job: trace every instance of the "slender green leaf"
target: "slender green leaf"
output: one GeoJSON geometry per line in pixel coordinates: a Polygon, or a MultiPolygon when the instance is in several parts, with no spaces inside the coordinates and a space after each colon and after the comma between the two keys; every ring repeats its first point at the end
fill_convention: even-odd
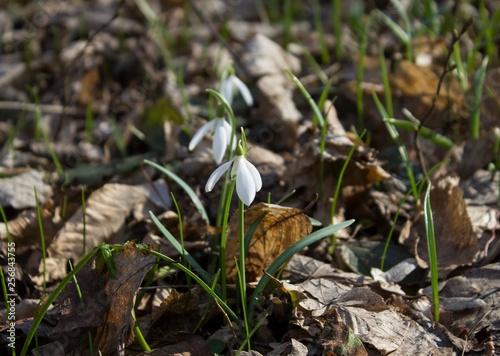
{"type": "MultiPolygon", "coordinates": [[[[181,264],[176,262],[172,259],[158,252],[151,250],[139,245],[137,245],[138,250],[146,252],[154,255],[165,261],[169,262],[175,267],[187,274],[192,278],[212,297],[217,300],[218,303],[227,314],[237,323],[241,330],[244,330],[237,316],[228,306],[216,293],[212,291],[211,287],[208,285],[199,277],[190,270],[181,264]]],[[[209,283],[212,284],[212,281],[209,283]]]]}
{"type": "Polygon", "coordinates": [[[431,185],[429,184],[425,195],[424,212],[427,241],[428,252],[429,258],[429,263],[431,275],[431,283],[432,287],[433,299],[435,322],[439,322],[439,299],[438,280],[437,257],[434,228],[433,216],[430,201],[430,195],[431,185]]]}
{"type": "Polygon", "coordinates": [[[381,260],[380,270],[384,271],[383,270],[386,256],[390,241],[400,212],[402,206],[408,197],[412,190],[408,190],[408,191],[400,203],[398,207],[397,211],[393,220],[393,223],[390,230],[386,240],[386,245],[385,243],[384,249],[381,260]]]}
{"type": "MultiPolygon", "coordinates": [[[[420,127],[420,134],[421,136],[446,149],[451,149],[455,143],[452,140],[438,133],[437,133],[426,127],[420,127]]],[[[410,121],[395,119],[391,118],[389,119],[385,119],[384,121],[393,125],[411,132],[416,132],[418,129],[418,125],[410,121]]]]}
{"type": "Polygon", "coordinates": [[[49,296],[45,301],[42,306],[38,313],[34,318],[33,323],[29,331],[21,351],[21,356],[25,356],[27,353],[30,346],[31,341],[36,333],[38,327],[43,319],[45,314],[56,298],[62,291],[70,280],[72,280],[75,275],[99,250],[101,246],[97,246],[78,263],[59,284],[53,292],[49,296]]]}
{"type": "Polygon", "coordinates": [[[184,255],[187,261],[191,264],[193,268],[202,278],[207,284],[212,284],[212,278],[197,262],[189,253],[188,251],[184,250],[181,245],[176,239],[161,223],[154,214],[150,211],[149,213],[151,218],[157,227],[180,255],[184,255]]]}
{"type": "Polygon", "coordinates": [[[482,96],[485,78],[487,65],[488,65],[489,57],[486,56],[482,62],[480,69],[476,73],[475,77],[474,86],[473,106],[471,111],[470,126],[470,134],[472,139],[478,138],[480,129],[480,103],[482,99],[482,96]]]}
{"type": "Polygon", "coordinates": [[[159,170],[177,183],[183,189],[193,202],[196,208],[200,214],[202,219],[209,225],[209,219],[204,207],[202,203],[192,188],[179,177],[175,174],[164,167],[154,162],[148,160],[144,160],[144,163],[152,166],[159,170]]]}
{"type": "Polygon", "coordinates": [[[302,84],[299,80],[289,69],[285,68],[285,71],[296,85],[308,102],[315,115],[317,116],[319,123],[319,124],[322,128],[325,124],[325,120],[318,106],[314,101],[309,93],[302,84]]]}
{"type": "Polygon", "coordinates": [[[253,320],[253,314],[255,310],[259,295],[267,284],[270,279],[270,276],[277,272],[281,266],[301,250],[306,247],[338,231],[351,225],[355,220],[350,220],[331,226],[325,227],[308,235],[291,246],[279,256],[276,259],[267,269],[267,274],[264,274],[259,281],[249,301],[249,320],[253,320]]]}

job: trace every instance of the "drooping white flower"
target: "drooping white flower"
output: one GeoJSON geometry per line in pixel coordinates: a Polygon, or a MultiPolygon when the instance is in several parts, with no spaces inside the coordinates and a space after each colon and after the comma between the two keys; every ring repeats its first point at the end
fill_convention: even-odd
{"type": "Polygon", "coordinates": [[[243,81],[233,74],[229,74],[227,78],[223,81],[221,89],[221,93],[223,97],[227,100],[230,105],[232,104],[234,94],[237,90],[241,94],[245,102],[249,107],[253,106],[253,99],[250,91],[243,81]]]}
{"type": "Polygon", "coordinates": [[[249,206],[254,199],[256,194],[262,187],[262,180],[260,174],[253,164],[246,160],[244,156],[241,144],[237,146],[235,158],[221,165],[212,173],[207,182],[205,188],[205,192],[210,192],[214,187],[217,182],[232,164],[231,175],[231,180],[236,180],[236,189],[238,197],[245,205],[249,206]]]}
{"type": "MultiPolygon", "coordinates": [[[[193,150],[208,132],[213,136],[213,146],[214,157],[217,164],[220,164],[223,158],[231,139],[232,127],[223,117],[225,111],[220,112],[219,107],[216,117],[212,120],[204,124],[195,134],[192,138],[188,146],[189,150],[193,150]]],[[[236,139],[233,139],[233,149],[236,144],[236,139]]]]}

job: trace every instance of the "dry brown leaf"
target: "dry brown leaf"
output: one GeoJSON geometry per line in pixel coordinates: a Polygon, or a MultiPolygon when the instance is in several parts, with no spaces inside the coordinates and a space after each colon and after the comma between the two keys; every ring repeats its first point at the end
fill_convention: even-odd
{"type": "Polygon", "coordinates": [[[363,345],[350,327],[343,322],[335,308],[333,308],[326,311],[322,316],[317,318],[317,320],[322,327],[322,331],[320,335],[318,335],[319,341],[324,348],[324,354],[337,354],[353,356],[363,356],[368,355],[363,345]]]}
{"type": "Polygon", "coordinates": [[[212,354],[209,347],[207,343],[201,335],[195,335],[183,332],[175,334],[175,339],[176,343],[171,345],[166,346],[156,349],[139,354],[138,356],[188,356],[192,355],[207,356],[213,355],[212,354]]]}
{"type": "Polygon", "coordinates": [[[81,82],[82,86],[79,99],[81,105],[84,106],[88,105],[95,96],[95,92],[96,86],[100,80],[100,76],[98,66],[92,68],[83,75],[81,82]]]}
{"type": "MultiPolygon", "coordinates": [[[[458,179],[447,177],[436,184],[432,189],[430,195],[430,201],[433,214],[437,255],[438,272],[440,278],[444,278],[454,269],[460,266],[471,264],[478,251],[477,239],[473,231],[465,200],[462,198],[463,193],[458,186],[458,179]]],[[[408,221],[401,232],[400,241],[414,254],[418,264],[424,268],[428,268],[428,254],[424,214],[421,210],[413,222],[408,221]]]]}
{"type": "Polygon", "coordinates": [[[495,159],[495,154],[494,156],[496,142],[500,136],[500,129],[497,127],[490,132],[477,139],[467,141],[457,145],[454,145],[447,154],[447,158],[450,162],[446,162],[437,169],[435,173],[436,177],[449,175],[452,174],[458,174],[461,179],[466,179],[473,175],[476,170],[485,168],[489,163],[495,159]]]}
{"type": "Polygon", "coordinates": [[[123,250],[113,253],[113,260],[116,271],[115,278],[106,277],[96,270],[93,264],[89,263],[77,273],[77,280],[86,310],[82,310],[79,294],[72,280],[59,297],[61,317],[58,324],[51,335],[52,339],[59,343],[64,349],[66,355],[70,354],[74,355],[89,354],[87,330],[93,331],[93,338],[94,354],[114,355],[119,346],[127,346],[133,339],[132,329],[133,321],[132,310],[138,290],[146,273],[152,268],[156,260],[154,255],[141,253],[133,243],[127,243],[123,250]]]}
{"type": "MultiPolygon", "coordinates": [[[[245,211],[245,216],[244,220],[245,228],[245,234],[254,221],[263,215],[265,215],[255,232],[251,240],[247,254],[246,263],[246,277],[248,282],[256,280],[269,266],[279,255],[296,242],[311,233],[312,229],[311,223],[308,217],[299,209],[289,208],[271,204],[260,203],[245,211]]],[[[237,275],[234,257],[239,258],[238,212],[234,212],[228,227],[228,238],[226,254],[227,276],[229,282],[234,283],[237,279],[237,275]]]]}
{"type": "Polygon", "coordinates": [[[156,260],[155,256],[151,254],[144,254],[138,251],[133,243],[126,244],[123,253],[114,253],[113,258],[117,273],[115,279],[108,279],[105,289],[107,293],[107,299],[108,308],[101,326],[97,330],[96,335],[92,342],[95,349],[94,354],[99,350],[103,355],[110,354],[116,354],[119,345],[122,343],[126,346],[133,340],[133,335],[132,331],[133,321],[132,309],[134,305],[135,298],[143,279],[146,274],[153,266],[156,260]]]}

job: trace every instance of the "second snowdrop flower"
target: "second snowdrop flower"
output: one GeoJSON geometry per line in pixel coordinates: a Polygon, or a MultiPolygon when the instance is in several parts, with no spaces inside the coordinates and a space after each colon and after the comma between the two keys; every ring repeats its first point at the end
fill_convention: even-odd
{"type": "Polygon", "coordinates": [[[234,93],[238,91],[242,96],[245,102],[249,107],[253,106],[253,99],[249,89],[248,88],[241,79],[239,79],[234,73],[230,73],[222,83],[221,92],[222,95],[227,101],[231,106],[233,99],[234,93]]]}
{"type": "MultiPolygon", "coordinates": [[[[231,139],[232,126],[224,119],[224,106],[218,105],[216,117],[212,120],[204,124],[195,134],[191,140],[188,147],[190,151],[194,149],[208,132],[213,136],[213,146],[214,157],[217,164],[220,164],[223,158],[231,139]]],[[[233,143],[233,148],[235,147],[236,141],[234,138],[233,143]]]]}
{"type": "Polygon", "coordinates": [[[236,190],[239,198],[245,205],[249,206],[254,199],[256,194],[262,187],[262,180],[260,174],[253,164],[248,161],[245,157],[243,148],[241,142],[237,145],[235,158],[219,166],[210,176],[206,184],[205,191],[210,192],[214,187],[217,182],[232,164],[231,175],[231,180],[236,180],[236,190]]]}

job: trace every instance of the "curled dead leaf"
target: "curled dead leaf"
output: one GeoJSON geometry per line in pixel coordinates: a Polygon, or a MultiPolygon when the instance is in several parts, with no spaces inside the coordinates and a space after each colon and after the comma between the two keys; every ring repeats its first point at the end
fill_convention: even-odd
{"type": "MultiPolygon", "coordinates": [[[[438,273],[440,278],[444,278],[455,268],[472,263],[478,251],[477,239],[472,229],[471,221],[463,195],[462,191],[458,186],[458,179],[447,177],[436,184],[431,190],[430,199],[433,215],[437,253],[438,273]]],[[[401,232],[400,241],[414,253],[416,260],[420,267],[428,268],[428,252],[426,240],[426,231],[423,211],[420,211],[413,222],[408,221],[401,232]]]]}
{"type": "MultiPolygon", "coordinates": [[[[312,232],[312,226],[310,220],[301,210],[293,208],[288,208],[272,204],[260,203],[245,211],[245,216],[244,220],[245,228],[245,235],[252,223],[263,215],[265,215],[256,230],[252,238],[247,252],[246,263],[246,277],[248,282],[254,281],[263,274],[263,270],[267,269],[272,262],[282,253],[292,245],[312,232]]],[[[228,240],[226,252],[227,278],[230,283],[236,282],[237,275],[234,257],[239,257],[238,216],[236,211],[232,217],[228,229],[228,240]]]]}

